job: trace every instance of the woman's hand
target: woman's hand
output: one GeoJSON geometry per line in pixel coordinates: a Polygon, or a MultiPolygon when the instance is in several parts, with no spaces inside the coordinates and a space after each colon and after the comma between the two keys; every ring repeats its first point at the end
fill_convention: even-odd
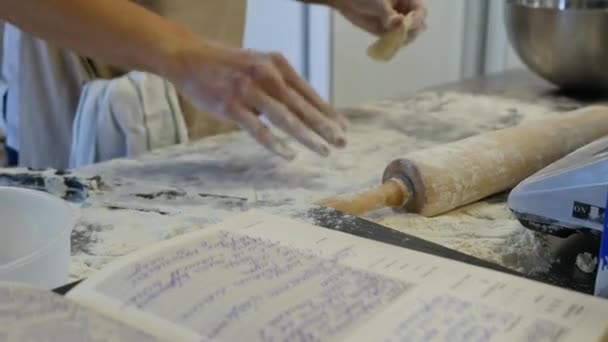
{"type": "Polygon", "coordinates": [[[181,49],[173,60],[177,62],[170,71],[170,79],[185,96],[189,97],[192,103],[200,109],[236,123],[270,151],[287,159],[294,159],[294,153],[286,144],[274,135],[260,119],[260,115],[264,115],[273,125],[282,130],[313,151],[327,157],[330,152],[329,144],[339,148],[346,146],[346,139],[343,131],[347,125],[346,117],[338,113],[317,94],[297,73],[282,55],[237,49],[209,43],[194,44],[190,49],[181,49]]]}
{"type": "Polygon", "coordinates": [[[411,30],[418,31],[424,27],[424,22],[427,15],[427,11],[422,0],[329,0],[327,3],[332,7],[339,11],[343,16],[357,26],[374,35],[381,36],[399,24],[404,15],[414,12],[414,18],[411,30]]]}

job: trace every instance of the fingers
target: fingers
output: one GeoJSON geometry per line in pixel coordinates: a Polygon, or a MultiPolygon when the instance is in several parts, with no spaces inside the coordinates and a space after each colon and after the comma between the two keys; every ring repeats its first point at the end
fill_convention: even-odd
{"type": "Polygon", "coordinates": [[[422,1],[423,0],[380,0],[381,5],[381,9],[373,15],[360,14],[363,20],[367,22],[367,30],[377,35],[381,35],[399,26],[406,15],[413,13],[413,21],[411,25],[411,31],[418,31],[417,34],[424,30],[424,23],[427,16],[427,10],[422,1]]]}
{"type": "Polygon", "coordinates": [[[404,16],[398,12],[394,11],[394,13],[383,23],[382,23],[384,31],[388,30],[391,30],[397,28],[402,23],[404,16]]]}
{"type": "Polygon", "coordinates": [[[398,12],[391,1],[387,0],[381,0],[381,12],[379,17],[382,18],[381,23],[383,30],[390,30],[397,26],[403,18],[402,14],[398,12]]]}
{"type": "Polygon", "coordinates": [[[371,34],[376,36],[380,36],[386,33],[387,31],[382,23],[383,21],[377,15],[369,14],[362,14],[344,13],[345,17],[358,27],[371,34]]]}
{"type": "Polygon", "coordinates": [[[247,132],[260,144],[273,153],[287,160],[293,160],[295,157],[295,152],[289,148],[286,144],[273,134],[267,126],[263,124],[257,116],[251,111],[241,106],[235,106],[232,109],[232,118],[241,128],[247,132]]]}
{"type": "Polygon", "coordinates": [[[426,28],[425,21],[428,14],[427,8],[425,6],[421,5],[420,6],[415,8],[414,11],[414,20],[412,26],[415,29],[419,29],[423,30],[426,28]]]}
{"type": "Polygon", "coordinates": [[[262,62],[248,68],[248,72],[251,77],[250,81],[238,80],[239,105],[235,106],[233,118],[259,142],[268,149],[286,159],[291,160],[295,156],[284,143],[271,133],[269,129],[254,113],[264,113],[265,118],[273,125],[287,134],[312,151],[326,157],[331,153],[327,141],[341,148],[345,143],[345,139],[338,124],[328,117],[320,113],[317,108],[296,91],[284,82],[280,71],[262,62]]]}
{"type": "Polygon", "coordinates": [[[396,11],[404,15],[414,11],[414,16],[413,20],[412,29],[415,30],[423,26],[426,19],[428,13],[427,9],[422,0],[393,0],[393,6],[396,11]]]}
{"type": "Polygon", "coordinates": [[[346,129],[348,126],[348,121],[344,115],[335,110],[321,98],[318,94],[306,81],[301,78],[285,57],[284,58],[281,54],[271,53],[270,57],[275,66],[281,71],[284,81],[299,94],[310,104],[317,110],[338,123],[342,129],[346,129]]]}
{"type": "Polygon", "coordinates": [[[308,127],[314,130],[317,134],[330,143],[338,148],[342,148],[346,146],[346,139],[343,131],[337,123],[329,119],[307,101],[302,96],[292,89],[289,90],[290,105],[291,103],[290,109],[297,114],[301,121],[308,127]]]}
{"type": "Polygon", "coordinates": [[[325,157],[329,156],[330,151],[328,145],[308,127],[292,112],[283,104],[277,101],[273,98],[263,93],[257,93],[255,100],[255,107],[264,112],[269,121],[278,128],[282,130],[289,135],[293,137],[299,142],[311,150],[325,157]]]}
{"type": "Polygon", "coordinates": [[[423,0],[411,0],[411,2],[412,10],[421,11],[426,15],[427,14],[427,10],[425,4],[424,6],[423,0]]]}

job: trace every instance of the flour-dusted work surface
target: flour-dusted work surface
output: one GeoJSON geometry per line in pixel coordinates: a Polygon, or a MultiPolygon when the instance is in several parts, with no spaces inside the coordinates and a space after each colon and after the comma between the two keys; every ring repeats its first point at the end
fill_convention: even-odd
{"type": "MultiPolygon", "coordinates": [[[[431,90],[406,97],[379,101],[348,109],[353,124],[348,133],[350,146],[325,160],[300,148],[297,160],[289,163],[270,155],[244,134],[238,133],[214,137],[195,144],[160,150],[136,160],[117,160],[72,172],[86,187],[53,186],[54,192],[72,199],[81,209],[81,218],[73,234],[73,259],[71,275],[75,280],[87,277],[117,258],[150,244],[214,224],[235,213],[255,208],[281,215],[290,216],[306,213],[314,202],[333,195],[358,191],[380,183],[383,171],[390,161],[408,152],[460,139],[483,132],[507,127],[580,107],[579,102],[551,94],[521,99],[499,93],[476,95],[454,88],[437,91],[431,90]]],[[[556,263],[554,251],[549,240],[522,227],[509,212],[504,201],[507,197],[503,194],[435,218],[428,218],[385,211],[372,213],[365,218],[380,224],[525,274],[546,272],[556,263]]],[[[63,184],[53,170],[39,173],[50,184],[63,184]]],[[[339,218],[331,224],[338,229],[350,225],[348,219],[339,218]]],[[[18,180],[5,176],[0,181],[19,184],[18,180]]],[[[23,172],[23,170],[6,170],[6,174],[23,172]]]]}

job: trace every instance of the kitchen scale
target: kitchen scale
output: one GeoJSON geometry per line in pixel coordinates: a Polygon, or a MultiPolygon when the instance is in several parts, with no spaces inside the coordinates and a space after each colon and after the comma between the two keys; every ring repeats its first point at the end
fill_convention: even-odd
{"type": "Polygon", "coordinates": [[[513,189],[508,198],[508,206],[523,226],[536,231],[562,237],[566,237],[574,233],[583,231],[599,235],[603,230],[604,218],[608,193],[608,137],[604,137],[575,151],[528,178],[513,189]]]}

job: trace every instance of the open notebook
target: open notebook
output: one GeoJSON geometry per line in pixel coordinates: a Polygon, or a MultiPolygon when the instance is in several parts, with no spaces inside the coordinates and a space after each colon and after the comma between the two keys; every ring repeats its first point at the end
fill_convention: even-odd
{"type": "Polygon", "coordinates": [[[498,272],[385,244],[300,222],[252,211],[209,228],[166,241],[123,258],[77,286],[66,298],[43,291],[7,284],[0,287],[0,341],[44,337],[62,341],[87,339],[137,341],[141,340],[198,341],[600,341],[608,328],[608,301],[498,272]]]}

